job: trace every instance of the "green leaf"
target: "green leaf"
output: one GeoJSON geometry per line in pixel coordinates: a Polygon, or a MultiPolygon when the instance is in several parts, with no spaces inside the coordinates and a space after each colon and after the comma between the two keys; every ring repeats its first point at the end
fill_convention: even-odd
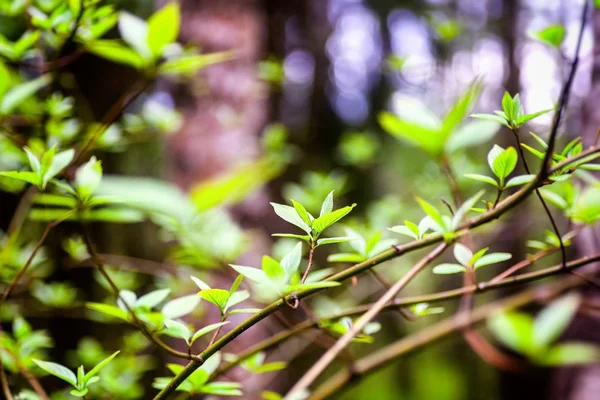
{"type": "Polygon", "coordinates": [[[192,337],[190,343],[194,343],[196,340],[204,335],[213,331],[225,325],[231,323],[228,321],[224,321],[222,322],[216,323],[208,325],[196,331],[192,337]]]}
{"type": "Polygon", "coordinates": [[[442,231],[446,231],[446,224],[438,210],[432,205],[426,201],[418,197],[417,196],[417,201],[425,213],[431,218],[433,222],[435,222],[442,231]]]}
{"type": "Polygon", "coordinates": [[[115,358],[120,352],[120,350],[115,352],[110,356],[106,358],[100,362],[91,370],[84,376],[84,383],[87,384],[91,378],[98,374],[98,372],[115,358]]]}
{"type": "Polygon", "coordinates": [[[475,81],[468,86],[464,94],[456,101],[451,109],[444,118],[441,129],[442,133],[442,142],[446,142],[448,137],[465,117],[472,106],[479,96],[481,85],[479,82],[475,81]]]}
{"type": "Polygon", "coordinates": [[[594,345],[587,343],[568,342],[556,345],[547,350],[548,351],[536,361],[542,365],[553,366],[559,366],[580,365],[584,364],[595,363],[600,360],[600,350],[594,345]]]}
{"type": "Polygon", "coordinates": [[[558,339],[559,337],[567,327],[573,318],[580,304],[580,297],[574,294],[570,294],[562,297],[554,301],[548,306],[543,309],[538,315],[535,320],[533,328],[533,341],[535,345],[541,348],[546,347],[558,339]]]}
{"type": "Polygon", "coordinates": [[[88,393],[89,389],[87,388],[85,388],[80,390],[78,389],[74,389],[70,390],[70,394],[76,397],[82,397],[84,396],[88,393]]]}
{"type": "Polygon", "coordinates": [[[293,207],[271,202],[270,204],[272,205],[276,214],[281,218],[287,222],[292,224],[298,227],[306,232],[310,235],[312,229],[306,224],[293,207]]]}
{"type": "Polygon", "coordinates": [[[267,255],[263,256],[261,265],[263,270],[268,278],[273,282],[277,282],[279,286],[285,282],[286,272],[283,266],[277,261],[267,255]]]}
{"type": "Polygon", "coordinates": [[[97,160],[94,155],[87,163],[77,169],[75,177],[75,186],[78,192],[83,199],[89,198],[95,191],[101,182],[102,176],[102,169],[101,162],[97,160]]]}
{"type": "Polygon", "coordinates": [[[475,269],[485,266],[502,262],[511,259],[512,255],[509,253],[502,253],[498,252],[500,253],[495,253],[487,254],[483,256],[476,261],[474,265],[475,269]]]}
{"type": "Polygon", "coordinates": [[[295,245],[289,253],[288,253],[282,258],[280,263],[284,270],[288,279],[297,271],[300,265],[302,257],[302,243],[300,242],[295,245]]]}
{"type": "Polygon", "coordinates": [[[513,171],[516,166],[518,159],[517,151],[512,147],[508,147],[495,157],[491,166],[492,170],[496,176],[500,179],[501,184],[503,183],[505,178],[513,171]]]}
{"type": "Polygon", "coordinates": [[[167,330],[162,332],[169,335],[175,337],[184,339],[188,344],[191,336],[191,331],[187,325],[181,322],[176,320],[167,319],[163,321],[165,326],[166,326],[167,330]]]}
{"type": "Polygon", "coordinates": [[[523,175],[517,176],[512,178],[506,183],[505,188],[526,184],[534,180],[536,176],[537,175],[531,174],[525,174],[527,175],[523,175]]]}
{"type": "Polygon", "coordinates": [[[142,307],[146,307],[150,309],[156,306],[165,300],[172,290],[168,289],[159,289],[161,290],[156,290],[148,293],[140,297],[135,303],[136,308],[142,307]]]}
{"type": "Polygon", "coordinates": [[[482,182],[487,183],[495,187],[498,187],[498,182],[494,179],[491,177],[485,175],[477,174],[464,174],[464,176],[470,179],[471,179],[482,182]]]}
{"type": "Polygon", "coordinates": [[[25,319],[20,316],[18,316],[14,319],[12,329],[14,337],[19,340],[23,339],[29,336],[32,332],[31,326],[27,323],[25,319]]]}
{"type": "Polygon", "coordinates": [[[0,176],[8,177],[14,179],[20,180],[37,186],[41,183],[39,175],[35,172],[27,171],[6,171],[4,172],[0,172],[0,176]]]}
{"type": "Polygon", "coordinates": [[[180,27],[180,8],[178,3],[174,2],[170,2],[151,16],[148,20],[147,44],[150,50],[156,59],[161,56],[163,48],[167,45],[176,41],[180,27]]]}
{"type": "Polygon", "coordinates": [[[532,37],[538,40],[546,43],[553,47],[559,47],[562,43],[566,34],[564,26],[558,24],[554,24],[546,27],[539,31],[533,32],[531,34],[532,37]]]}
{"type": "Polygon", "coordinates": [[[310,227],[312,223],[312,219],[310,218],[309,214],[303,205],[299,203],[294,200],[291,200],[294,208],[296,211],[299,217],[310,227]]]}
{"type": "Polygon", "coordinates": [[[34,359],[33,360],[36,365],[46,372],[59,378],[67,382],[73,386],[73,387],[77,387],[77,378],[75,374],[70,370],[62,365],[56,363],[34,359]]]}
{"type": "Polygon", "coordinates": [[[159,73],[162,75],[191,75],[204,67],[230,60],[233,58],[231,52],[227,51],[228,52],[218,52],[206,54],[190,56],[184,56],[164,62],[159,67],[159,73]]]}
{"type": "Polygon", "coordinates": [[[34,198],[34,203],[41,205],[62,207],[69,208],[75,208],[78,202],[73,197],[62,195],[46,193],[38,193],[34,198]]]}
{"type": "Polygon", "coordinates": [[[286,368],[287,366],[287,362],[283,362],[279,361],[281,362],[273,362],[264,364],[257,367],[252,370],[253,373],[259,374],[264,373],[281,370],[286,368]]]}
{"type": "Polygon", "coordinates": [[[581,195],[577,199],[570,213],[570,216],[574,222],[579,223],[590,224],[594,223],[600,219],[600,203],[598,200],[600,197],[600,186],[593,186],[585,189],[581,195]]]}
{"type": "Polygon", "coordinates": [[[199,291],[199,296],[203,299],[218,306],[221,311],[224,310],[228,300],[230,296],[229,291],[222,289],[208,289],[199,291]]]}
{"type": "Polygon", "coordinates": [[[128,312],[123,310],[116,306],[100,303],[87,302],[86,307],[92,310],[94,310],[106,315],[120,319],[125,321],[129,320],[128,316],[128,312]]]}
{"type": "Polygon", "coordinates": [[[134,48],[138,54],[142,56],[145,59],[151,59],[151,53],[148,44],[148,26],[146,22],[140,18],[130,13],[121,11],[118,18],[118,25],[119,31],[124,41],[134,48]]]}
{"type": "Polygon", "coordinates": [[[411,237],[415,239],[419,239],[419,235],[420,234],[416,233],[407,226],[403,225],[398,225],[387,229],[393,232],[407,236],[411,237]]]}
{"type": "MultiPolygon", "coordinates": [[[[42,180],[42,188],[45,188],[46,184],[59,173],[70,164],[74,157],[74,149],[70,149],[58,153],[52,157],[51,162],[47,169],[43,175],[42,180]]],[[[45,166],[42,161],[42,169],[43,171],[45,166]]]]}
{"type": "Polygon", "coordinates": [[[438,156],[443,152],[444,144],[440,139],[440,126],[432,127],[421,126],[419,124],[402,119],[389,112],[381,112],[378,116],[378,120],[383,130],[396,138],[417,146],[434,157],[438,156]]]}
{"type": "Polygon", "coordinates": [[[270,281],[266,274],[263,270],[251,267],[229,264],[235,271],[252,281],[256,283],[265,283],[270,281]]]}
{"type": "Polygon", "coordinates": [[[319,217],[323,216],[333,211],[333,197],[334,191],[331,191],[326,197],[322,203],[320,212],[319,217]]]}
{"type": "Polygon", "coordinates": [[[322,245],[332,244],[349,242],[350,241],[356,240],[356,238],[352,237],[334,237],[330,238],[326,238],[318,239],[317,242],[317,246],[322,245]]]}
{"type": "Polygon", "coordinates": [[[51,82],[51,74],[46,74],[37,78],[18,85],[10,89],[2,98],[0,102],[0,114],[5,115],[9,114],[12,112],[22,103],[28,98],[32,96],[39,90],[47,85],[51,82]]]}
{"type": "Polygon", "coordinates": [[[87,43],[87,47],[90,52],[113,62],[130,66],[137,69],[142,69],[147,63],[144,58],[133,50],[121,44],[117,41],[111,40],[98,40],[87,43]]]}
{"type": "Polygon", "coordinates": [[[529,315],[518,312],[500,312],[491,316],[488,321],[488,326],[496,338],[510,348],[520,353],[527,354],[533,350],[533,320],[529,315]]]}
{"type": "Polygon", "coordinates": [[[473,118],[490,121],[496,122],[508,127],[509,125],[507,121],[504,117],[498,115],[490,114],[484,114],[478,113],[480,114],[471,114],[470,116],[473,118]]]}
{"type": "Polygon", "coordinates": [[[547,113],[553,110],[554,109],[547,109],[541,111],[521,116],[517,119],[517,122],[519,126],[539,116],[547,113]]]}
{"type": "Polygon", "coordinates": [[[181,317],[190,313],[194,311],[198,305],[200,301],[200,297],[194,294],[185,296],[172,300],[168,302],[162,307],[161,312],[166,318],[171,319],[175,319],[181,317]]]}
{"type": "Polygon", "coordinates": [[[543,198],[554,205],[563,210],[566,210],[569,206],[568,202],[558,194],[550,190],[546,189],[539,189],[539,191],[543,198]]]}
{"type": "Polygon", "coordinates": [[[433,273],[436,274],[449,274],[464,273],[465,271],[465,267],[459,264],[447,263],[443,263],[433,268],[433,273]]]}
{"type": "Polygon", "coordinates": [[[352,204],[354,205],[344,207],[339,209],[323,215],[314,220],[312,226],[313,232],[315,232],[315,236],[319,235],[326,229],[335,223],[340,220],[350,212],[357,204],[352,204]]]}
{"type": "Polygon", "coordinates": [[[243,291],[238,291],[231,294],[225,306],[224,311],[226,311],[232,307],[246,300],[250,297],[250,293],[246,290],[241,290],[243,291]]]}
{"type": "Polygon", "coordinates": [[[483,189],[473,196],[466,200],[457,210],[453,216],[451,221],[451,225],[452,229],[456,229],[460,223],[471,209],[472,209],[481,197],[482,197],[484,193],[483,189]]]}
{"type": "Polygon", "coordinates": [[[200,279],[196,277],[192,276],[190,276],[190,277],[198,287],[202,290],[206,290],[211,289],[210,286],[200,279]]]}
{"type": "Polygon", "coordinates": [[[521,147],[525,148],[527,150],[535,156],[540,159],[543,159],[545,155],[545,153],[539,151],[527,145],[528,144],[521,143],[521,147]]]}

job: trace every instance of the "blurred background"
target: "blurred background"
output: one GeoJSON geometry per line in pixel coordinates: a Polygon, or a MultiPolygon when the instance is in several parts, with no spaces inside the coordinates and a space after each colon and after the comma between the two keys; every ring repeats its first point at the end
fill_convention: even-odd
{"type": "MultiPolygon", "coordinates": [[[[398,112],[406,95],[419,99],[437,115],[443,115],[472,80],[479,78],[484,86],[473,113],[498,110],[503,92],[520,93],[526,113],[554,107],[575,48],[584,0],[288,0],[182,0],[181,42],[197,45],[203,52],[233,50],[235,59],[207,68],[191,80],[157,82],[129,108],[154,120],[160,134],[137,135],[125,152],[113,151],[102,153],[105,171],[115,174],[165,179],[187,192],[205,217],[194,229],[205,247],[189,242],[170,248],[178,233],[158,242],[155,224],[122,227],[94,226],[94,234],[107,261],[119,267],[120,287],[143,291],[153,283],[189,292],[192,287],[168,267],[183,265],[203,272],[214,282],[229,282],[232,274],[215,259],[257,266],[262,254],[279,254],[290,245],[269,236],[288,229],[273,213],[268,201],[285,202],[292,198],[317,211],[327,192],[336,189],[336,206],[359,203],[348,224],[364,232],[382,231],[385,237],[402,240],[384,229],[421,215],[414,203],[416,194],[432,202],[453,198],[440,168],[427,154],[383,132],[376,117],[383,110],[398,112]],[[534,33],[550,25],[563,25],[567,33],[558,48],[536,39],[534,33]],[[214,187],[223,187],[223,196],[205,196],[214,187]]],[[[529,367],[518,373],[495,370],[480,359],[459,336],[416,353],[375,374],[338,398],[343,399],[467,400],[520,399],[600,399],[600,366],[551,370],[529,367]]],[[[140,79],[134,70],[85,54],[63,71],[66,91],[85,103],[89,118],[98,120],[117,99],[140,79]]],[[[600,121],[599,103],[600,59],[594,60],[595,46],[600,46],[600,12],[590,16],[584,35],[580,62],[561,141],[581,135],[590,144],[600,121]]],[[[37,318],[31,308],[31,324],[50,330],[57,344],[55,359],[69,363],[116,339],[114,328],[83,319],[83,312],[54,310],[54,319],[37,318]]],[[[481,247],[493,244],[493,251],[510,251],[518,260],[530,252],[525,240],[542,236],[549,226],[535,201],[499,221],[500,229],[482,229],[476,239],[481,247]]],[[[269,359],[290,359],[290,367],[278,374],[249,381],[247,398],[260,398],[251,387],[284,390],[325,351],[310,338],[300,338],[280,347],[269,359]]],[[[308,303],[317,311],[369,301],[382,291],[381,284],[367,274],[355,285],[308,303]]],[[[411,323],[392,312],[379,318],[383,326],[374,343],[353,346],[352,351],[356,357],[441,318],[435,314],[411,323]]],[[[491,147],[491,141],[450,156],[464,195],[476,192],[481,185],[462,176],[466,172],[488,173],[485,156],[491,147]]],[[[288,311],[247,333],[227,350],[235,352],[305,316],[288,311]]],[[[90,269],[56,270],[51,275],[56,282],[69,281],[101,298],[108,296],[94,281],[90,269]]],[[[426,273],[406,288],[405,296],[460,286],[460,278],[434,279],[426,273]]],[[[141,380],[116,398],[151,399],[150,374],[132,367],[132,381],[141,380]]],[[[131,334],[131,359],[159,366],[164,356],[137,343],[143,339],[131,334]]],[[[582,317],[571,328],[567,335],[591,341],[600,327],[596,319],[582,317]]],[[[148,0],[112,2],[144,18],[165,3],[148,0]]],[[[420,254],[382,265],[378,270],[391,281],[402,274],[420,254]]],[[[19,197],[3,194],[2,227],[7,225],[19,197]]],[[[24,26],[20,20],[1,20],[2,34],[18,37],[24,26]]],[[[552,113],[537,118],[527,129],[546,136],[552,113]]],[[[588,253],[595,240],[591,234],[581,239],[570,252],[588,253]]],[[[514,145],[511,133],[502,127],[493,140],[502,146],[514,145]]],[[[53,241],[60,243],[70,236],[68,224],[53,241]]],[[[318,253],[317,265],[326,266],[326,253],[318,253]]],[[[63,264],[64,252],[46,256],[63,264]]],[[[476,300],[482,302],[507,293],[492,293],[476,300]]],[[[480,278],[491,278],[497,270],[490,267],[480,278]]],[[[555,264],[559,259],[550,257],[539,266],[555,264]]],[[[453,313],[458,305],[448,302],[446,312],[453,313]]],[[[88,299],[79,292],[75,299],[88,299]]]]}

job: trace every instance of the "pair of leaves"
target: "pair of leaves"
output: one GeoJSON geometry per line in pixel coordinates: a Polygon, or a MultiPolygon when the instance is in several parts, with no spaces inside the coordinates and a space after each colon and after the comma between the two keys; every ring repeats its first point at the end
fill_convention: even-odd
{"type": "Polygon", "coordinates": [[[74,150],[72,149],[56,153],[56,148],[52,147],[44,153],[40,160],[29,148],[24,148],[32,171],[12,171],[0,172],[0,176],[4,176],[24,181],[38,187],[39,189],[44,190],[49,182],[72,162],[74,155],[74,150]]]}
{"type": "Polygon", "coordinates": [[[295,244],[294,248],[279,261],[265,255],[262,260],[261,269],[251,267],[229,264],[237,272],[266,290],[281,296],[291,293],[298,290],[305,290],[339,286],[340,282],[326,281],[314,282],[312,277],[319,273],[310,274],[305,283],[301,284],[298,271],[302,258],[302,242],[295,244]]]}
{"type": "MultiPolygon", "coordinates": [[[[175,390],[186,392],[192,394],[212,394],[222,396],[241,396],[240,384],[236,382],[209,382],[210,377],[217,369],[221,362],[221,353],[217,352],[206,360],[201,367],[197,369],[182,383],[175,390]]],[[[155,388],[161,390],[172,382],[172,377],[160,377],[155,379],[152,385],[155,388]]],[[[186,367],[176,364],[168,364],[167,366],[171,372],[175,375],[179,374],[186,367]]]]}
{"type": "Polygon", "coordinates": [[[410,221],[406,220],[404,221],[404,225],[397,225],[387,229],[393,232],[414,238],[416,240],[422,239],[426,235],[429,230],[431,226],[431,218],[428,214],[426,217],[422,218],[418,225],[410,221]]]}
{"type": "Polygon", "coordinates": [[[250,297],[249,291],[245,290],[237,291],[243,279],[243,275],[239,275],[235,280],[229,290],[211,288],[210,286],[198,278],[193,276],[191,278],[201,290],[197,293],[201,298],[219,307],[222,316],[225,316],[229,314],[252,313],[260,311],[259,309],[240,309],[229,311],[230,308],[244,301],[250,297]]]}
{"type": "Polygon", "coordinates": [[[298,227],[307,233],[307,235],[283,234],[274,234],[273,236],[296,238],[308,242],[313,247],[321,245],[344,242],[351,240],[351,238],[345,237],[318,239],[324,230],[336,223],[348,214],[356,205],[347,206],[333,211],[333,190],[326,197],[322,204],[319,216],[316,218],[311,215],[302,204],[301,204],[292,199],[293,207],[276,203],[271,203],[276,214],[281,218],[287,222],[298,227]]]}
{"type": "MultiPolygon", "coordinates": [[[[344,317],[337,321],[333,321],[323,322],[320,325],[321,327],[326,329],[332,333],[336,336],[342,336],[348,332],[352,328],[353,324],[353,320],[349,317],[344,317]]],[[[372,336],[381,329],[381,325],[377,322],[371,322],[366,324],[361,333],[355,336],[352,341],[362,343],[372,343],[374,340],[372,336]]]]}
{"type": "Polygon", "coordinates": [[[34,359],[33,361],[37,364],[37,366],[46,372],[63,380],[70,384],[74,389],[70,391],[70,394],[77,397],[82,397],[87,394],[89,385],[98,381],[99,377],[96,376],[100,371],[104,367],[116,357],[121,351],[117,351],[110,356],[106,358],[99,363],[91,370],[86,375],[83,365],[80,366],[77,371],[77,375],[69,369],[61,364],[34,359]]]}
{"type": "Polygon", "coordinates": [[[465,201],[456,211],[452,217],[443,215],[430,203],[420,198],[417,198],[418,203],[429,218],[427,222],[432,230],[445,235],[449,236],[453,231],[457,229],[470,210],[471,210],[484,193],[484,191],[480,191],[465,201]]]}
{"type": "Polygon", "coordinates": [[[464,245],[460,243],[456,243],[453,252],[454,256],[458,263],[443,263],[433,268],[433,274],[448,274],[463,273],[469,270],[476,270],[484,266],[499,263],[511,259],[512,255],[509,253],[496,253],[486,254],[488,249],[487,247],[474,253],[464,245]]]}
{"type": "Polygon", "coordinates": [[[551,366],[582,364],[597,361],[600,357],[600,352],[598,348],[591,345],[575,342],[554,344],[570,323],[580,304],[580,298],[576,295],[572,294],[561,297],[542,310],[535,319],[524,313],[515,311],[495,313],[488,321],[488,326],[496,338],[509,348],[528,357],[530,361],[536,364],[551,366]]]}
{"type": "Polygon", "coordinates": [[[498,180],[485,175],[475,174],[465,174],[465,177],[492,185],[501,191],[507,188],[524,184],[532,181],[535,177],[535,175],[521,175],[513,178],[506,182],[506,178],[513,172],[516,166],[518,159],[517,151],[512,146],[505,149],[495,144],[487,156],[488,165],[498,180]]]}

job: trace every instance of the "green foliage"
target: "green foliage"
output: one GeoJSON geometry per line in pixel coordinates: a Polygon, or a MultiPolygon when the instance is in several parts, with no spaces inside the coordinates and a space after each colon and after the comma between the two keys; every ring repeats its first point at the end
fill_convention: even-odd
{"type": "MultiPolygon", "coordinates": [[[[344,317],[337,321],[326,321],[321,323],[320,326],[325,329],[332,333],[336,337],[343,335],[351,329],[353,325],[352,319],[348,317],[344,317]]],[[[371,336],[376,333],[381,329],[381,325],[377,322],[370,322],[362,329],[362,333],[353,338],[353,341],[359,343],[372,343],[375,339],[371,336]]]]}
{"type": "Polygon", "coordinates": [[[471,116],[475,118],[497,122],[513,130],[516,130],[524,124],[539,116],[552,111],[552,109],[544,110],[529,114],[525,114],[524,110],[521,103],[519,94],[517,94],[513,97],[506,91],[502,99],[502,111],[495,111],[495,114],[472,114],[471,116]]]}
{"type": "Polygon", "coordinates": [[[532,363],[547,366],[573,365],[597,362],[600,356],[600,349],[592,345],[575,342],[554,344],[569,325],[580,305],[580,298],[576,295],[566,295],[553,302],[541,311],[535,319],[526,314],[514,311],[498,313],[489,318],[488,326],[497,339],[513,350],[526,356],[532,363]]]}
{"type": "Polygon", "coordinates": [[[446,263],[438,265],[433,268],[433,274],[450,274],[463,273],[469,271],[474,271],[484,266],[500,263],[512,258],[511,253],[493,253],[487,254],[488,247],[480,250],[474,253],[467,247],[459,242],[454,245],[454,256],[458,263],[446,263]]]}
{"type": "Polygon", "coordinates": [[[99,363],[91,370],[87,373],[85,373],[83,365],[78,368],[77,375],[63,365],[52,362],[37,360],[33,360],[38,367],[47,373],[55,376],[67,382],[75,389],[70,390],[70,394],[76,397],[84,397],[89,391],[88,386],[97,382],[100,378],[96,376],[102,368],[103,368],[114,359],[121,351],[117,351],[110,356],[99,363]]]}
{"type": "Polygon", "coordinates": [[[470,109],[477,99],[481,88],[480,83],[476,82],[470,85],[462,96],[458,98],[442,120],[417,99],[405,96],[399,98],[398,103],[399,115],[395,115],[389,112],[380,113],[378,117],[380,124],[385,131],[395,137],[420,148],[434,158],[439,158],[446,152],[453,152],[479,144],[492,138],[498,130],[498,125],[489,123],[484,124],[469,122],[460,125],[470,109]]]}
{"type": "Polygon", "coordinates": [[[335,253],[328,256],[327,260],[330,262],[341,262],[358,263],[366,260],[388,249],[397,242],[395,239],[383,239],[381,232],[378,231],[368,236],[362,234],[348,227],[345,227],[345,233],[347,238],[353,238],[347,242],[347,246],[350,250],[349,252],[339,253],[335,253]]]}
{"type": "Polygon", "coordinates": [[[545,43],[553,47],[558,48],[563,43],[565,36],[566,32],[564,26],[557,24],[553,25],[550,25],[538,31],[530,33],[531,37],[535,39],[545,43]]]}

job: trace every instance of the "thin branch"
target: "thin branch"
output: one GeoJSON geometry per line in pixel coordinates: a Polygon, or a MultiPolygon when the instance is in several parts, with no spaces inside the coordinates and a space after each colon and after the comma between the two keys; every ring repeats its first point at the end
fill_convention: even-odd
{"type": "MultiPolygon", "coordinates": [[[[462,296],[467,293],[478,294],[501,288],[510,287],[539,280],[563,273],[562,264],[533,272],[505,278],[501,280],[492,279],[491,281],[481,282],[476,285],[464,286],[456,289],[430,294],[396,299],[384,307],[383,311],[409,306],[421,303],[433,303],[451,300],[462,296]]],[[[289,330],[283,331],[258,343],[237,356],[235,360],[218,369],[211,378],[211,380],[224,374],[235,366],[259,352],[268,350],[296,335],[318,326],[318,321],[307,320],[297,325],[289,330]]],[[[320,322],[334,321],[344,317],[362,314],[370,309],[374,304],[367,304],[354,307],[334,315],[322,318],[320,322]]],[[[570,271],[600,260],[600,253],[592,257],[585,257],[570,262],[567,267],[570,271]]]]}
{"type": "Polygon", "coordinates": [[[169,346],[151,332],[149,331],[144,322],[140,320],[136,313],[125,300],[121,297],[119,289],[106,270],[103,262],[96,251],[93,245],[85,227],[82,226],[82,236],[88,252],[92,261],[108,283],[116,298],[122,302],[127,311],[131,316],[133,322],[149,340],[161,348],[168,353],[176,357],[189,360],[199,360],[196,356],[175,350],[169,346]]]}
{"type": "Polygon", "coordinates": [[[29,370],[28,370],[22,366],[19,367],[22,376],[27,380],[29,384],[34,390],[41,400],[49,400],[48,395],[41,385],[37,378],[32,375],[29,370]]]}
{"type": "Polygon", "coordinates": [[[480,322],[486,319],[492,314],[498,311],[517,308],[537,300],[542,296],[556,295],[578,284],[574,278],[560,281],[543,289],[533,288],[496,302],[482,306],[471,312],[464,312],[456,317],[451,317],[384,347],[359,360],[353,365],[338,372],[326,381],[314,391],[308,400],[323,400],[341,392],[346,387],[357,382],[361,378],[387,365],[400,357],[443,338],[462,329],[466,326],[480,322]]]}
{"type": "Polygon", "coordinates": [[[330,363],[334,361],[337,356],[372,319],[384,308],[386,304],[393,300],[396,295],[420,272],[435,259],[442,254],[444,250],[448,247],[448,243],[442,243],[415,265],[382,296],[379,299],[369,310],[357,320],[349,330],[317,361],[291,389],[288,393],[289,396],[295,393],[301,393],[306,389],[323,373],[330,363]]]}

